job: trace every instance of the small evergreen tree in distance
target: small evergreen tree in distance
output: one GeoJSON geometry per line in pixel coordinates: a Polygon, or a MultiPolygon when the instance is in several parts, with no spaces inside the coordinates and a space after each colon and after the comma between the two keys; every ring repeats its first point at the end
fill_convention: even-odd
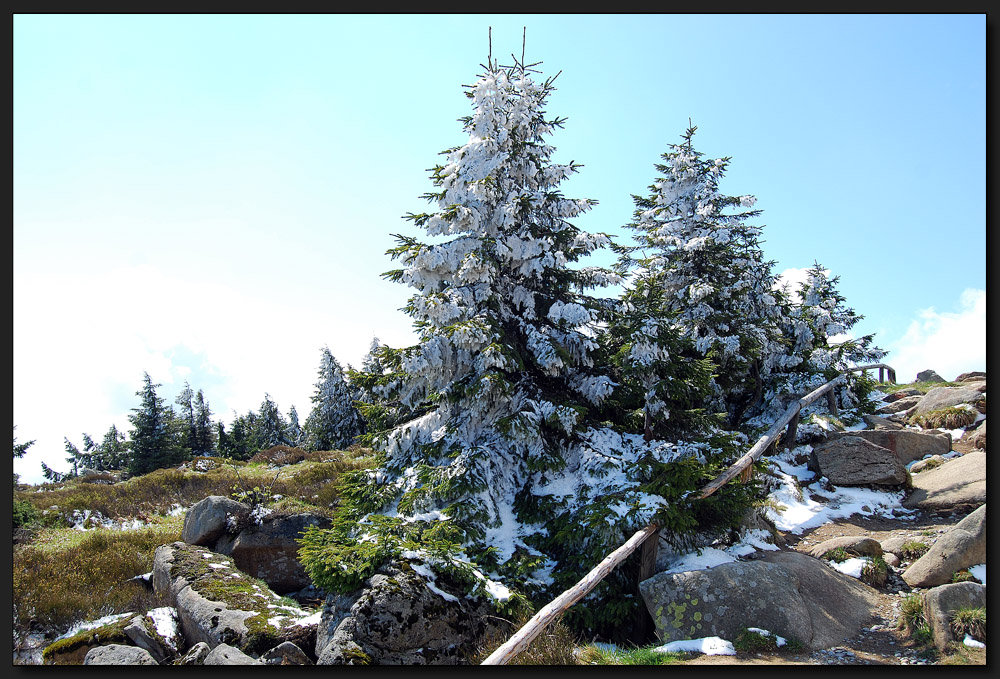
{"type": "Polygon", "coordinates": [[[351,445],[357,436],[363,432],[363,422],[354,403],[354,396],[347,382],[342,368],[327,346],[321,350],[321,364],[318,372],[319,378],[315,385],[315,391],[311,399],[313,407],[304,425],[306,449],[311,451],[344,449],[351,445]]]}
{"type": "MultiPolygon", "coordinates": [[[[13,458],[22,458],[30,447],[35,444],[36,440],[32,440],[19,444],[17,442],[16,433],[13,436],[13,458]]],[[[13,425],[13,430],[16,432],[16,425],[13,425]]]]}
{"type": "Polygon", "coordinates": [[[194,421],[191,451],[194,456],[210,456],[215,453],[217,445],[215,431],[212,425],[211,412],[208,401],[204,397],[203,391],[199,389],[194,398],[193,411],[194,421]]]}
{"type": "Polygon", "coordinates": [[[251,439],[254,452],[267,449],[277,445],[288,445],[288,440],[286,432],[287,423],[281,414],[275,402],[270,398],[269,394],[265,394],[257,416],[255,420],[251,439]]]}
{"type": "Polygon", "coordinates": [[[295,447],[301,447],[304,443],[304,436],[302,428],[299,421],[297,410],[293,404],[290,408],[287,420],[286,437],[289,442],[288,445],[295,447]]]}
{"type": "Polygon", "coordinates": [[[130,458],[127,471],[133,476],[146,474],[157,469],[177,465],[190,457],[180,441],[173,410],[165,405],[163,399],[157,395],[156,388],[162,385],[152,383],[148,373],[144,373],[143,386],[137,393],[141,399],[139,407],[132,409],[132,414],[128,416],[133,428],[130,433],[130,458]]]}
{"type": "Polygon", "coordinates": [[[182,446],[193,453],[195,447],[197,447],[195,427],[194,393],[186,379],[184,385],[181,391],[175,399],[175,404],[179,406],[179,410],[177,414],[178,422],[180,424],[181,436],[180,441],[182,446]]]}

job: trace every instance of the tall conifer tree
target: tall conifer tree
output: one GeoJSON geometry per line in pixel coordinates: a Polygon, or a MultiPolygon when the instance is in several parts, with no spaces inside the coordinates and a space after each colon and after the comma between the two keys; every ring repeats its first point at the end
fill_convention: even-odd
{"type": "Polygon", "coordinates": [[[782,311],[770,262],[765,260],[760,244],[761,227],[750,223],[761,211],[751,209],[757,200],[752,196],[727,196],[718,189],[731,158],[708,159],[692,145],[696,127],[686,129],[680,144],[672,144],[656,168],[661,175],[651,186],[648,197],[632,196],[636,206],[632,228],[639,244],[630,250],[642,249],[641,263],[646,276],[656,280],[655,294],[661,296],[663,309],[699,356],[710,359],[714,368],[716,397],[713,406],[728,413],[730,426],[737,427],[761,401],[774,357],[780,354],[782,311]]]}
{"type": "MultiPolygon", "coordinates": [[[[606,235],[585,233],[569,222],[592,207],[593,200],[565,198],[558,186],[581,166],[553,162],[554,149],[546,139],[564,120],[548,116],[543,108],[554,88],[553,77],[536,82],[532,68],[519,63],[505,68],[490,60],[479,80],[467,88],[473,114],[462,119],[467,142],[445,152],[446,161],[432,170],[431,212],[407,216],[436,241],[428,244],[402,234],[391,254],[403,267],[383,275],[416,289],[405,308],[420,338],[416,346],[380,352],[385,397],[413,410],[416,417],[375,440],[383,460],[378,470],[348,474],[342,523],[332,532],[308,531],[300,553],[315,582],[326,588],[344,590],[355,587],[381,563],[394,557],[421,561],[433,568],[464,568],[473,583],[486,574],[541,599],[570,584],[666,506],[664,498],[644,490],[652,466],[682,459],[697,460],[711,448],[708,444],[675,445],[616,430],[603,421],[601,408],[616,385],[593,360],[596,326],[616,301],[595,299],[585,291],[621,280],[610,270],[573,265],[610,242],[606,235]]],[[[609,632],[632,613],[634,584],[623,570],[604,580],[592,598],[600,602],[579,622],[609,632]]]]}

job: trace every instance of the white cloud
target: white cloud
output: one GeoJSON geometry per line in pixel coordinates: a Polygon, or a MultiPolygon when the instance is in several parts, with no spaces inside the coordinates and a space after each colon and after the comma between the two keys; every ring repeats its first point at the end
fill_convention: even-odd
{"type": "Polygon", "coordinates": [[[40,461],[59,471],[66,470],[63,436],[79,445],[83,431],[98,440],[112,423],[128,432],[130,408],[137,406],[143,371],[163,387],[156,391],[170,405],[186,379],[194,389],[203,389],[216,419],[228,424],[235,413],[256,410],[267,392],[285,414],[294,404],[302,422],[308,414],[322,347],[326,344],[341,362],[358,366],[374,335],[395,347],[413,342],[406,317],[390,306],[383,312],[363,295],[332,295],[327,291],[289,301],[286,288],[270,299],[235,285],[231,287],[175,276],[149,264],[72,276],[20,274],[14,297],[14,416],[19,442],[37,440],[24,458],[15,461],[15,470],[25,482],[41,482],[40,461]]]}
{"type": "Polygon", "coordinates": [[[913,381],[918,372],[928,369],[934,370],[947,380],[952,380],[962,372],[986,369],[986,290],[967,289],[961,294],[958,312],[938,312],[932,307],[919,311],[918,318],[912,321],[903,336],[885,346],[890,352],[886,360],[896,371],[898,380],[902,382],[913,381]]]}
{"type": "Polygon", "coordinates": [[[785,288],[794,301],[800,301],[798,293],[801,286],[808,278],[808,268],[787,268],[778,274],[777,278],[773,287],[777,289],[785,288]]]}

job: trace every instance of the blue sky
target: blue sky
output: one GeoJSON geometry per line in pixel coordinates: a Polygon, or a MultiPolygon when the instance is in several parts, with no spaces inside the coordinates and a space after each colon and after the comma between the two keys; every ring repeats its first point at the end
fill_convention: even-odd
{"type": "Polygon", "coordinates": [[[458,119],[470,111],[462,85],[474,82],[487,55],[489,26],[494,57],[520,53],[526,27],[526,57],[546,76],[561,72],[547,110],[568,120],[551,138],[559,161],[585,165],[562,189],[567,196],[600,201],[576,225],[628,239],[621,226],[632,218],[632,194],[645,194],[661,155],[691,121],[699,127],[694,144],[708,156],[733,158],[720,188],[729,195],[754,194],[763,213],[765,252],[779,272],[820,262],[838,276],[848,304],[866,317],[854,334],[874,332],[903,381],[930,367],[952,380],[959,372],[985,369],[985,15],[504,15],[409,16],[14,15],[14,419],[19,441],[38,441],[14,468],[27,482],[39,480],[40,460],[64,470],[63,437],[101,436],[113,422],[123,429],[146,370],[170,403],[187,379],[226,423],[270,396],[285,413],[293,403],[304,420],[324,345],[344,364],[359,364],[374,336],[397,347],[411,342],[409,318],[400,312],[409,290],[378,277],[394,265],[385,254],[396,233],[421,236],[402,215],[425,210],[428,172],[442,150],[465,142],[458,119]]]}

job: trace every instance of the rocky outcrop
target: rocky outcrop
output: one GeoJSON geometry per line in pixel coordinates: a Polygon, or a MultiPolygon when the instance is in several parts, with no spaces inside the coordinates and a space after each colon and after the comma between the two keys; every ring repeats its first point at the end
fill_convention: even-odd
{"type": "Polygon", "coordinates": [[[845,432],[833,432],[829,434],[831,440],[848,436],[857,436],[888,450],[892,451],[903,466],[913,461],[921,459],[927,455],[944,455],[952,450],[952,438],[950,433],[934,431],[918,431],[901,429],[893,431],[876,429],[845,432]]]}
{"type": "Polygon", "coordinates": [[[902,503],[906,509],[949,510],[964,506],[975,507],[986,502],[986,453],[982,451],[973,451],[961,456],[950,459],[941,465],[912,476],[913,491],[902,503]]]}
{"type": "Polygon", "coordinates": [[[904,484],[907,479],[906,470],[895,453],[860,436],[848,435],[836,437],[814,447],[810,455],[809,468],[826,476],[833,485],[879,485],[896,486],[904,484]]]}
{"type": "Polygon", "coordinates": [[[442,582],[430,583],[405,563],[384,568],[367,580],[364,587],[349,595],[336,595],[329,597],[324,607],[317,636],[318,665],[340,664],[419,665],[458,664],[474,642],[491,629],[495,613],[485,601],[477,602],[467,599],[461,591],[449,592],[442,582]]]}
{"type": "Polygon", "coordinates": [[[939,651],[944,651],[948,644],[956,640],[951,627],[952,615],[961,608],[986,608],[986,586],[972,582],[952,583],[932,588],[923,593],[922,599],[924,615],[930,628],[934,644],[939,651]]]}
{"type": "Polygon", "coordinates": [[[185,515],[181,536],[183,542],[193,545],[211,545],[226,533],[228,518],[248,514],[250,510],[249,506],[224,496],[208,496],[191,507],[185,515]]]}
{"type": "Polygon", "coordinates": [[[87,653],[83,661],[83,665],[158,665],[157,661],[144,649],[133,646],[114,644],[92,647],[87,653]]]}
{"type": "Polygon", "coordinates": [[[986,381],[986,372],[980,371],[971,371],[960,374],[956,377],[955,382],[976,381],[986,381]]]}
{"type": "Polygon", "coordinates": [[[330,519],[317,513],[302,512],[294,514],[280,512],[252,515],[250,506],[222,496],[209,496],[194,505],[186,515],[181,537],[184,543],[209,547],[212,551],[232,557],[237,567],[248,575],[265,581],[271,589],[282,594],[297,591],[312,583],[298,559],[298,539],[308,526],[329,527],[330,519]]]}
{"type": "Polygon", "coordinates": [[[885,403],[877,408],[876,412],[880,414],[893,414],[907,412],[916,406],[920,401],[923,396],[917,395],[912,395],[885,403]]]}
{"type": "Polygon", "coordinates": [[[640,583],[640,593],[655,623],[657,636],[664,642],[712,636],[734,639],[747,627],[758,627],[799,641],[809,648],[817,649],[840,643],[869,621],[877,598],[868,588],[853,578],[834,571],[818,559],[794,552],[775,552],[757,561],[725,563],[708,569],[678,573],[661,573],[640,583]]]}
{"type": "Polygon", "coordinates": [[[304,614],[299,608],[291,611],[279,596],[237,569],[231,558],[203,548],[176,542],[158,547],[154,555],[153,584],[155,592],[177,608],[181,629],[188,644],[204,642],[213,648],[224,642],[252,654],[262,653],[285,641],[303,641],[310,645],[316,628],[295,624],[295,613],[304,614]]]}
{"type": "Polygon", "coordinates": [[[933,370],[928,369],[917,373],[915,382],[945,382],[946,380],[933,370]]]}
{"type": "Polygon", "coordinates": [[[955,572],[986,561],[986,505],[984,504],[935,541],[928,551],[910,566],[902,575],[904,581],[912,587],[932,587],[950,582],[955,572]]]}

